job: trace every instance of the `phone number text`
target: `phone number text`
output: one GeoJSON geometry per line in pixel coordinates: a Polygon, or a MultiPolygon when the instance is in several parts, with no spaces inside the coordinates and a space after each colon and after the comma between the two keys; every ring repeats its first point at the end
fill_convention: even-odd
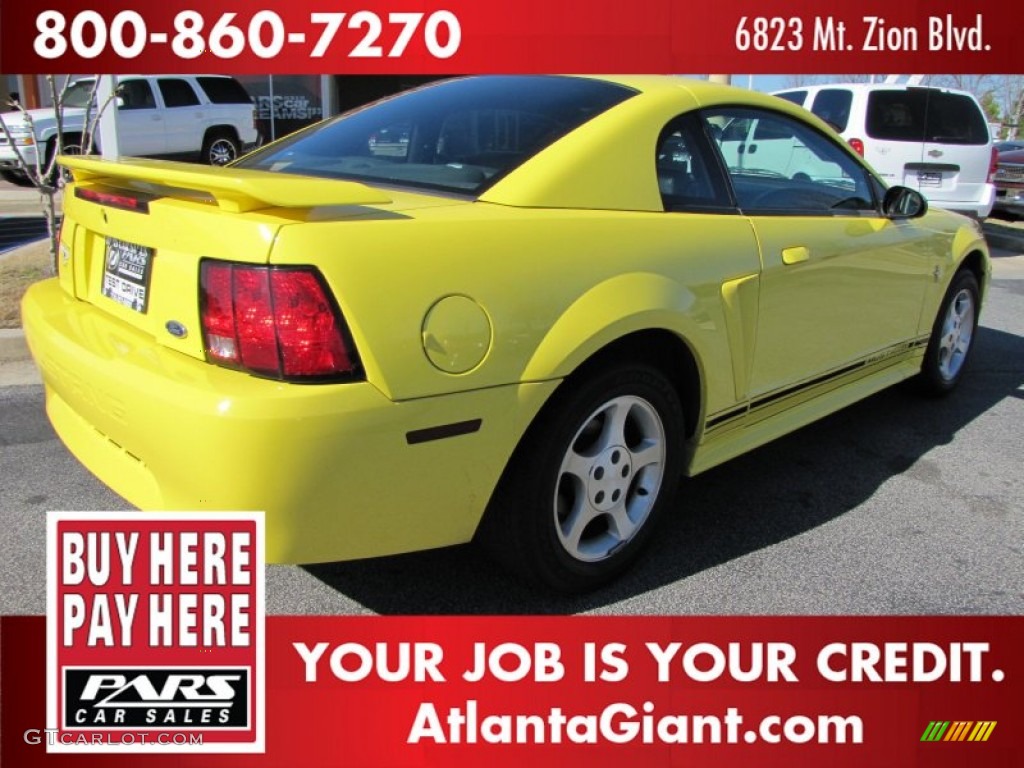
{"type": "Polygon", "coordinates": [[[228,12],[209,19],[196,10],[181,11],[173,17],[173,31],[150,29],[141,13],[131,10],[120,11],[109,20],[96,11],[85,10],[70,16],[52,9],[37,14],[34,52],[42,58],[54,61],[70,53],[85,59],[95,58],[109,51],[126,60],[137,58],[151,46],[168,46],[179,59],[192,60],[208,53],[223,60],[250,54],[272,60],[288,46],[312,47],[308,54],[312,58],[400,58],[413,46],[420,46],[435,59],[449,59],[458,52],[463,37],[458,17],[448,10],[438,10],[431,13],[398,12],[382,15],[371,11],[341,12],[311,12],[305,29],[289,29],[279,14],[271,10],[261,10],[247,18],[228,12]]]}

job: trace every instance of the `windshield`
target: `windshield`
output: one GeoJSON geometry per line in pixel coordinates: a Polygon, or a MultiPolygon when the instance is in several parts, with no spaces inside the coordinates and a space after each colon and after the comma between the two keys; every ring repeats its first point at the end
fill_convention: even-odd
{"type": "Polygon", "coordinates": [[[635,94],[632,89],[602,81],[570,77],[498,76],[450,80],[413,91],[364,107],[260,150],[237,162],[236,167],[322,177],[414,186],[456,193],[479,194],[530,157],[589,120],[635,94]]]}
{"type": "Polygon", "coordinates": [[[89,103],[95,83],[93,79],[74,82],[68,89],[64,97],[64,106],[74,108],[85,108],[89,103]]]}

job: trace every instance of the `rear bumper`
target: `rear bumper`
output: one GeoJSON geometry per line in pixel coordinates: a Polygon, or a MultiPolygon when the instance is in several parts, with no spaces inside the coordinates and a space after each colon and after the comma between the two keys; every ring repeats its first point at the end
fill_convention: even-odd
{"type": "Polygon", "coordinates": [[[369,383],[298,385],[260,379],[207,364],[155,344],[151,339],[90,305],[67,296],[53,279],[32,286],[22,304],[27,341],[43,375],[48,417],[71,452],[102,481],[139,508],[158,510],[265,510],[269,562],[318,562],[383,555],[460,543],[470,539],[518,437],[514,417],[524,402],[543,401],[556,383],[512,386],[397,403],[389,400],[369,383]],[[409,445],[407,432],[481,418],[479,432],[409,445]]]}
{"type": "Polygon", "coordinates": [[[1024,216],[1024,185],[1019,186],[998,187],[994,206],[994,210],[1020,216],[1024,216]]]}
{"type": "MultiPolygon", "coordinates": [[[[0,147],[0,169],[9,170],[21,171],[22,167],[14,150],[8,145],[4,145],[0,147]]],[[[29,168],[34,168],[37,160],[37,146],[32,145],[19,147],[21,154],[29,168]]]]}
{"type": "MultiPolygon", "coordinates": [[[[984,219],[990,214],[996,199],[996,189],[994,184],[987,183],[979,187],[980,194],[976,199],[966,200],[949,199],[951,200],[929,198],[929,204],[937,208],[948,210],[970,216],[977,219],[984,219]]],[[[922,189],[922,193],[928,198],[928,190],[922,189]]]]}

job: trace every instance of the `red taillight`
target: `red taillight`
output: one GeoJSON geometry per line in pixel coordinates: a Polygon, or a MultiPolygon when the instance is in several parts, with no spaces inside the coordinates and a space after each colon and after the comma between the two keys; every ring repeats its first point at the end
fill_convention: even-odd
{"type": "Polygon", "coordinates": [[[851,147],[856,153],[864,158],[865,148],[864,142],[858,138],[852,138],[847,141],[851,147]]]}
{"type": "Polygon", "coordinates": [[[201,265],[201,308],[205,347],[210,362],[278,378],[316,378],[352,375],[358,369],[358,361],[346,338],[343,322],[316,271],[311,268],[285,269],[235,264],[206,260],[201,265]]]}
{"type": "Polygon", "coordinates": [[[103,191],[98,189],[75,187],[75,197],[109,207],[149,214],[149,201],[154,198],[148,195],[137,195],[103,191]]]}
{"type": "Polygon", "coordinates": [[[993,183],[998,169],[998,160],[999,152],[994,146],[991,153],[989,170],[987,180],[988,183],[993,183]]]}

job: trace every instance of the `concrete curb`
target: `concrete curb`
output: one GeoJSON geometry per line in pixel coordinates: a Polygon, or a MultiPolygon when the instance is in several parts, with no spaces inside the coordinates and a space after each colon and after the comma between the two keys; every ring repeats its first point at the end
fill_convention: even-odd
{"type": "Polygon", "coordinates": [[[24,332],[20,329],[0,329],[0,362],[6,362],[21,361],[30,359],[30,354],[25,339],[24,332]]]}

